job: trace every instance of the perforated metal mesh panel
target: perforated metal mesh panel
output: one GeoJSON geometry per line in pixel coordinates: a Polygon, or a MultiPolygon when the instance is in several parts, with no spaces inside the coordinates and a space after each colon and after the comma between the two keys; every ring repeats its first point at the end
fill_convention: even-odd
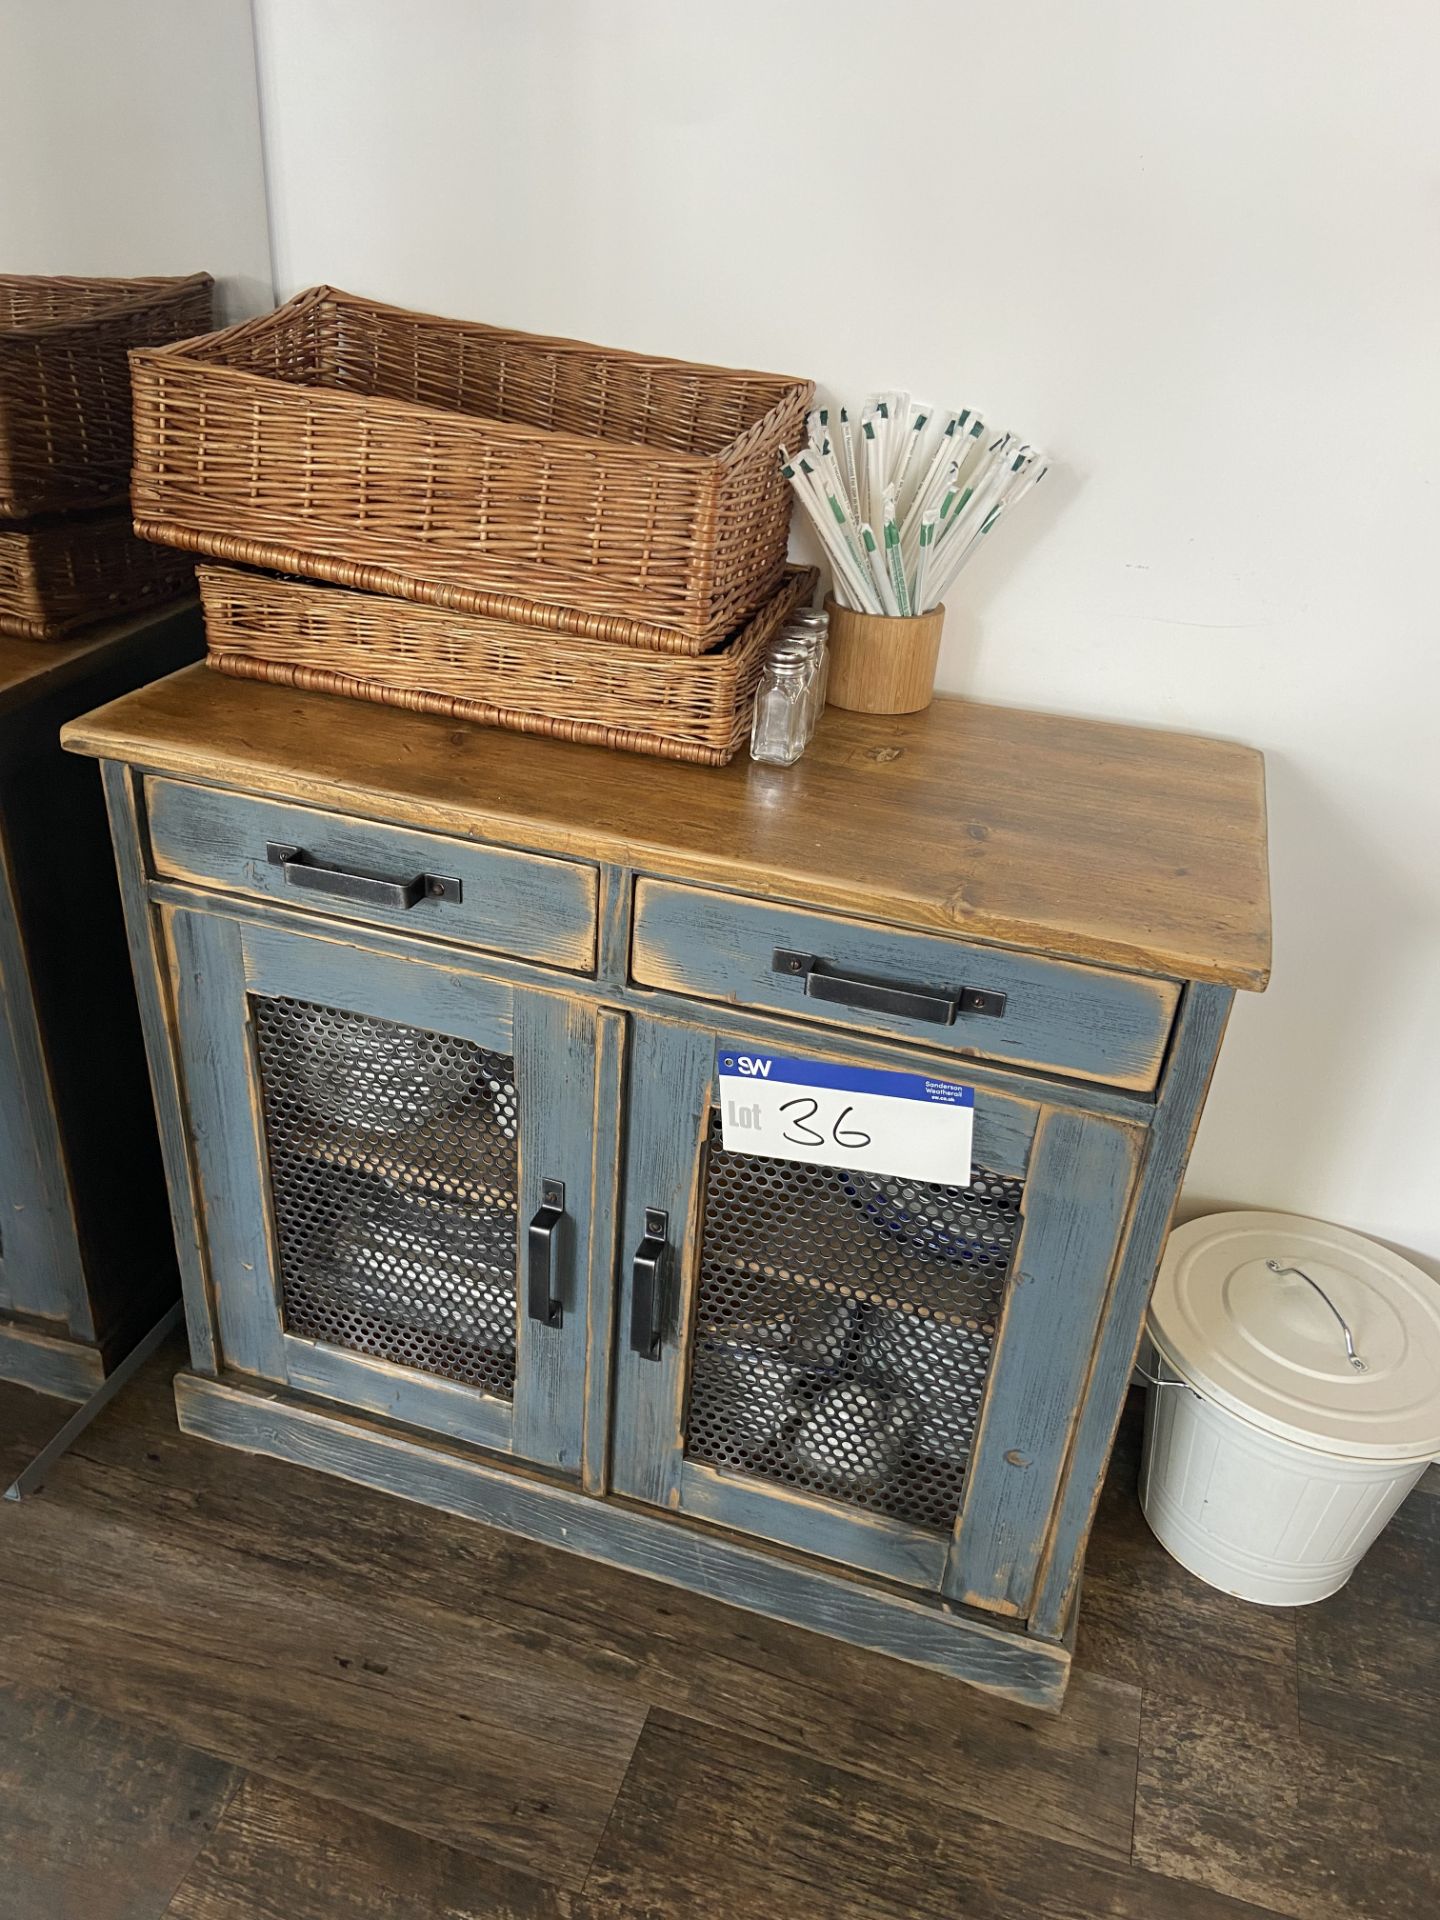
{"type": "Polygon", "coordinates": [[[719,1111],[711,1114],[686,1449],[688,1457],[726,1471],[756,1476],[948,1534],[954,1523],[1019,1223],[1023,1183],[978,1169],[969,1187],[920,1184],[727,1151],[719,1111]]]}
{"type": "Polygon", "coordinates": [[[292,1333],[513,1397],[515,1360],[518,1105],[512,1060],[468,1041],[293,999],[254,996],[251,1001],[257,1040],[285,1325],[292,1333]]]}

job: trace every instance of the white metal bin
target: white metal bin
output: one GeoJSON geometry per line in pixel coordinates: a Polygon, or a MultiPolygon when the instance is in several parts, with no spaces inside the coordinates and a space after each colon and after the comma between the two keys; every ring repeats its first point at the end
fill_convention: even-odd
{"type": "Polygon", "coordinates": [[[1148,1325],[1163,1385],[1150,1391],[1140,1498],[1151,1529],[1179,1563],[1218,1589],[1264,1605],[1295,1605],[1318,1601],[1341,1587],[1440,1447],[1440,1287],[1406,1260],[1352,1232],[1283,1213],[1235,1212],[1200,1218],[1172,1232],[1158,1278],[1148,1325]]]}

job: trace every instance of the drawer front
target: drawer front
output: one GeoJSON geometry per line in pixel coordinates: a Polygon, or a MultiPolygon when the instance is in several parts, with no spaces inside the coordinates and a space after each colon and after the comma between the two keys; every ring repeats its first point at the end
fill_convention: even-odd
{"type": "Polygon", "coordinates": [[[584,864],[507,850],[156,778],[146,787],[155,870],[164,879],[262,896],[292,907],[532,959],[577,972],[594,971],[598,870],[584,864]]]}
{"type": "Polygon", "coordinates": [[[1002,1063],[1062,1073],[1137,1091],[1155,1087],[1179,997],[1177,984],[823,915],[657,880],[637,882],[631,978],[640,985],[883,1034],[1002,1063]]]}

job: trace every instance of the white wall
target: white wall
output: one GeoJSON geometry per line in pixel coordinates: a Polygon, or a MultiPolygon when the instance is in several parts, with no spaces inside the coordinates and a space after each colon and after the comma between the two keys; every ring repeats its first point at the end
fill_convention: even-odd
{"type": "Polygon", "coordinates": [[[839,396],[894,383],[940,401],[975,402],[1054,450],[1058,469],[952,593],[942,684],[981,698],[1211,732],[1259,744],[1270,758],[1276,926],[1275,984],[1265,997],[1242,996],[1194,1161],[1186,1205],[1257,1204],[1325,1215],[1440,1257],[1440,829],[1434,467],[1440,455],[1440,262],[1434,242],[1440,16],[1429,0],[890,0],[728,0],[721,7],[643,0],[258,0],[262,87],[280,291],[325,280],[405,304],[698,358],[812,374],[839,396]]]}
{"type": "Polygon", "coordinates": [[[217,277],[217,308],[224,319],[265,310],[273,301],[253,40],[249,0],[0,0],[0,271],[123,276],[209,271],[217,277]]]}

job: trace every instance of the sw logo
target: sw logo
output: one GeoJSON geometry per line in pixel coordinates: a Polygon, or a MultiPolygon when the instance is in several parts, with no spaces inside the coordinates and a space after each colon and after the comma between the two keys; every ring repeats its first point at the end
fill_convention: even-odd
{"type": "Polygon", "coordinates": [[[773,1063],[771,1059],[745,1056],[737,1056],[737,1070],[742,1076],[755,1077],[769,1077],[773,1063]]]}

